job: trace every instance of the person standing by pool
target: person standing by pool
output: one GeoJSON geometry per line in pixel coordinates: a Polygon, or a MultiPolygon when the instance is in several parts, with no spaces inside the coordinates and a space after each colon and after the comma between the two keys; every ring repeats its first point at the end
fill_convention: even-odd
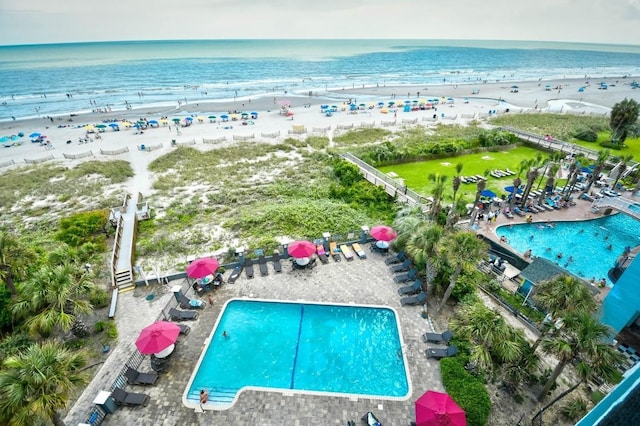
{"type": "Polygon", "coordinates": [[[200,405],[205,404],[208,402],[208,398],[209,394],[207,390],[204,389],[200,391],[200,405]]]}

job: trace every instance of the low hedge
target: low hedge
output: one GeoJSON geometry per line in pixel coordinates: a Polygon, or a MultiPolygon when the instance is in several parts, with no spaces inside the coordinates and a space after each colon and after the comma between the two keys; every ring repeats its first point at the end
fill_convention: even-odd
{"type": "Polygon", "coordinates": [[[442,381],[447,393],[465,410],[467,422],[468,426],[483,426],[487,424],[488,419],[491,408],[491,402],[488,391],[483,383],[480,379],[466,371],[464,366],[467,361],[467,357],[457,356],[459,357],[447,358],[440,360],[440,366],[442,381]]]}

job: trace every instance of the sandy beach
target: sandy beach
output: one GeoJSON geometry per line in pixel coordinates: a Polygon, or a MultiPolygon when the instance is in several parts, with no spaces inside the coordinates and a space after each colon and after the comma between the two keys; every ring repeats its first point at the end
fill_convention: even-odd
{"type": "MultiPolygon", "coordinates": [[[[217,102],[181,105],[171,109],[142,109],[61,117],[11,121],[0,124],[0,135],[10,136],[23,133],[20,144],[0,149],[0,171],[49,158],[53,161],[63,161],[70,166],[86,159],[125,159],[133,164],[138,176],[144,173],[149,162],[171,149],[173,140],[177,145],[190,144],[201,149],[223,146],[242,139],[270,142],[277,142],[303,129],[302,137],[311,133],[332,137],[334,133],[361,126],[382,126],[390,128],[407,125],[463,124],[475,119],[482,120],[490,115],[518,112],[564,112],[600,115],[607,114],[612,106],[625,98],[640,100],[640,91],[632,89],[633,77],[593,81],[587,86],[585,80],[562,80],[531,82],[501,82],[461,85],[372,87],[336,89],[328,96],[298,96],[287,94],[250,99],[239,98],[234,102],[217,102]],[[116,120],[135,122],[141,118],[159,120],[167,116],[168,122],[140,133],[135,128],[121,126],[119,132],[107,127],[104,132],[87,134],[85,126],[116,120]],[[432,109],[406,112],[402,109],[379,108],[378,103],[430,100],[438,98],[441,102],[432,109]],[[234,111],[258,112],[258,118],[254,120],[221,122],[220,115],[234,111]],[[47,136],[50,146],[30,142],[28,134],[39,133],[47,136]],[[173,118],[183,118],[193,116],[193,124],[187,127],[176,127],[173,118]],[[322,113],[319,106],[323,104],[339,106],[339,110],[331,116],[322,113]],[[365,108],[352,112],[346,104],[349,100],[357,105],[365,103],[365,108]],[[289,104],[292,117],[281,114],[282,104],[289,104]],[[124,150],[130,151],[116,155],[105,155],[104,152],[124,150]],[[600,81],[607,81],[607,90],[600,88],[600,81]],[[150,151],[138,150],[142,146],[154,148],[150,151]],[[90,139],[85,144],[78,141],[86,136],[90,139]],[[213,121],[206,118],[213,114],[219,118],[213,121]],[[87,155],[81,159],[64,158],[69,157],[87,155]],[[216,142],[204,145],[203,139],[216,142]]],[[[151,184],[143,179],[135,179],[130,189],[147,193],[151,184]]]]}

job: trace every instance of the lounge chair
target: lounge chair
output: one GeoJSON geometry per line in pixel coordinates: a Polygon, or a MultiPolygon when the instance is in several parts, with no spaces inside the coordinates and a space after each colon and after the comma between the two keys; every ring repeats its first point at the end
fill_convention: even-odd
{"type": "Polygon", "coordinates": [[[272,259],[274,270],[277,274],[278,273],[282,272],[282,267],[280,259],[280,253],[276,251],[273,255],[272,258],[272,259]]]}
{"type": "Polygon", "coordinates": [[[416,280],[412,285],[399,288],[398,290],[398,294],[401,295],[411,295],[416,294],[422,291],[422,283],[420,280],[416,280]]]}
{"type": "Polygon", "coordinates": [[[344,256],[347,261],[351,261],[354,260],[355,254],[346,244],[342,244],[341,246],[340,244],[340,250],[344,256]]]}
{"type": "Polygon", "coordinates": [[[446,332],[440,333],[432,333],[428,332],[423,335],[423,340],[426,344],[428,342],[437,343],[442,343],[447,344],[453,337],[453,333],[449,330],[444,331],[446,332]]]}
{"type": "Polygon", "coordinates": [[[446,348],[427,348],[425,352],[427,358],[443,359],[442,358],[455,356],[458,352],[458,348],[455,346],[450,346],[446,348]]]}
{"type": "Polygon", "coordinates": [[[514,213],[519,216],[525,216],[525,213],[517,206],[513,208],[513,213],[514,213]]]}
{"type": "Polygon", "coordinates": [[[176,324],[180,329],[180,334],[185,335],[185,336],[189,334],[191,329],[188,325],[177,323],[176,324]]]}
{"type": "Polygon", "coordinates": [[[400,274],[395,276],[394,278],[394,282],[399,283],[403,283],[408,281],[415,280],[417,277],[417,273],[415,269],[411,269],[411,270],[404,274],[400,274]]]}
{"type": "Polygon", "coordinates": [[[366,253],[362,248],[359,243],[354,243],[353,242],[352,247],[353,250],[360,259],[366,259],[367,257],[366,253]]]}
{"type": "Polygon", "coordinates": [[[333,257],[334,261],[338,262],[341,261],[341,255],[339,249],[337,248],[337,244],[334,240],[329,243],[330,253],[332,257],[333,257]]]}
{"type": "Polygon", "coordinates": [[[317,246],[316,244],[316,252],[318,257],[323,264],[327,264],[328,262],[329,261],[327,256],[323,245],[322,244],[318,244],[317,246]]]}
{"type": "Polygon", "coordinates": [[[138,405],[146,406],[148,403],[150,398],[148,395],[140,393],[130,393],[120,388],[115,387],[111,394],[117,405],[132,406],[140,406],[138,405]]]}
{"type": "Polygon", "coordinates": [[[425,291],[421,291],[418,295],[406,297],[401,299],[401,302],[400,300],[402,306],[419,305],[425,302],[425,301],[427,297],[426,293],[423,292],[425,291]]]}
{"type": "Polygon", "coordinates": [[[258,258],[258,263],[261,275],[262,276],[267,276],[268,274],[268,268],[264,254],[260,254],[258,258]]]}
{"type": "Polygon", "coordinates": [[[158,378],[158,373],[142,373],[128,366],[127,367],[124,375],[128,383],[132,385],[154,385],[158,378]]]}
{"type": "Polygon", "coordinates": [[[393,272],[402,272],[409,271],[411,267],[411,261],[410,259],[406,259],[402,264],[392,266],[390,269],[393,272]]]}
{"type": "MultiPolygon", "coordinates": [[[[406,260],[406,257],[403,251],[401,252],[400,252],[395,256],[385,259],[385,264],[390,265],[400,263],[406,260]]],[[[375,246],[375,244],[372,245],[375,246]]]]}
{"type": "Polygon", "coordinates": [[[380,422],[372,412],[367,412],[361,419],[364,424],[368,426],[383,426],[380,422]]]}
{"type": "Polygon", "coordinates": [[[245,272],[248,279],[253,279],[254,275],[253,262],[251,259],[245,259],[244,265],[245,269],[245,272]]]}
{"type": "Polygon", "coordinates": [[[203,309],[207,305],[203,301],[195,299],[190,299],[187,297],[183,295],[181,295],[179,301],[180,307],[183,309],[203,309]]]}
{"type": "Polygon", "coordinates": [[[172,307],[169,311],[169,315],[172,321],[196,320],[199,316],[198,312],[189,310],[179,310],[172,307]]]}
{"type": "Polygon", "coordinates": [[[242,271],[242,267],[243,266],[239,265],[235,267],[232,272],[228,279],[228,281],[229,283],[233,283],[237,280],[240,275],[242,271]]]}

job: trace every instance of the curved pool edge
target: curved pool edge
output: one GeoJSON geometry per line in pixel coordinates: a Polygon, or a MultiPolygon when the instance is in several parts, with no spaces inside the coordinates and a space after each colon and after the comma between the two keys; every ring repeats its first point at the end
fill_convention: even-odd
{"type": "Polygon", "coordinates": [[[352,399],[362,399],[390,401],[405,401],[411,398],[413,389],[407,355],[406,346],[400,325],[398,312],[394,307],[383,305],[348,303],[326,302],[299,300],[269,299],[245,297],[234,297],[225,302],[208,336],[204,341],[201,353],[195,365],[182,395],[182,403],[187,408],[198,410],[222,411],[232,408],[241,394],[245,391],[257,391],[275,393],[289,396],[304,395],[331,397],[342,397],[352,399]],[[402,356],[407,384],[407,393],[403,396],[386,396],[332,392],[300,390],[294,389],[268,388],[256,386],[245,386],[239,389],[229,404],[222,404],[210,402],[201,405],[198,399],[188,399],[189,391],[200,367],[215,331],[228,305],[235,301],[248,301],[282,303],[339,306],[387,309],[393,312],[398,336],[402,350],[402,356]]]}

